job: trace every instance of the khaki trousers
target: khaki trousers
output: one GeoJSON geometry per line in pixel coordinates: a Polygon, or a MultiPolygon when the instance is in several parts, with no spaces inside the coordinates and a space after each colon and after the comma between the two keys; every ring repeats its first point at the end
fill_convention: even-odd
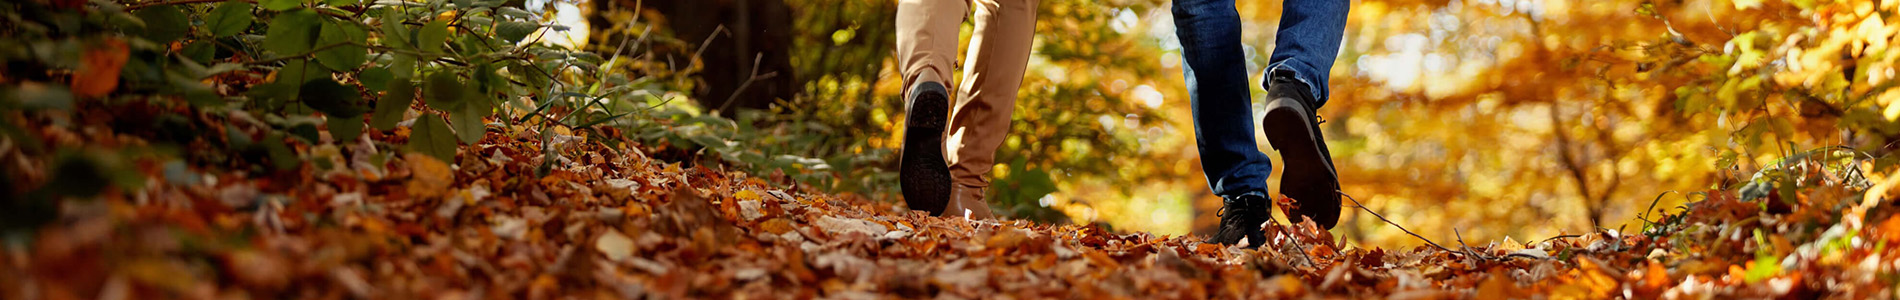
{"type": "Polygon", "coordinates": [[[896,23],[896,54],[904,79],[903,91],[908,93],[917,82],[938,82],[957,87],[944,145],[955,194],[949,203],[960,203],[955,198],[974,197],[979,200],[990,181],[984,176],[993,169],[995,150],[1002,144],[1009,129],[1013,107],[1032,48],[1036,12],[1039,0],[899,0],[896,23]],[[964,61],[962,82],[957,85],[949,84],[955,67],[960,25],[972,13],[975,26],[964,61]]]}

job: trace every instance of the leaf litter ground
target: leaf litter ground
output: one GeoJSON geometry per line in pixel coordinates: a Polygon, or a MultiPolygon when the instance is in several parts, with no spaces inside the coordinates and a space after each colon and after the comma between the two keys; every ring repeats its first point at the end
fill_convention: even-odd
{"type": "MultiPolygon", "coordinates": [[[[1202,237],[1110,232],[1099,227],[928,217],[884,201],[814,192],[785,181],[704,166],[689,167],[649,158],[646,147],[590,138],[618,133],[585,134],[558,127],[546,132],[517,126],[489,129],[478,144],[463,147],[454,166],[425,155],[386,155],[374,142],[401,143],[409,131],[372,131],[351,143],[294,146],[307,160],[292,171],[257,174],[144,159],[134,163],[149,183],[138,190],[108,192],[99,200],[64,201],[58,219],[6,248],[0,292],[18,299],[269,298],[939,298],[1571,298],[1894,297],[1900,227],[1887,194],[1867,197],[1828,187],[1786,202],[1741,201],[1730,192],[1714,191],[1634,234],[1607,230],[1525,243],[1508,240],[1471,247],[1462,241],[1402,249],[1358,248],[1308,224],[1268,226],[1270,241],[1258,249],[1200,243],[1202,237]],[[549,176],[533,175],[546,163],[549,176]]],[[[58,146],[136,147],[146,143],[95,122],[64,127],[42,118],[28,118],[29,133],[58,146]]],[[[259,129],[227,124],[215,128],[262,136],[259,129]]],[[[31,157],[15,152],[6,159],[32,163],[31,157]]]]}

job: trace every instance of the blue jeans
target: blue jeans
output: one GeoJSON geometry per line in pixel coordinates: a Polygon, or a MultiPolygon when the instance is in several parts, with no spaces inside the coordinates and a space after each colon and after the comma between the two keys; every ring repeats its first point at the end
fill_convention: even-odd
{"type": "MultiPolygon", "coordinates": [[[[1232,0],[1174,0],[1172,11],[1185,62],[1185,80],[1190,96],[1197,144],[1204,172],[1214,193],[1225,198],[1252,192],[1265,193],[1271,169],[1270,159],[1257,149],[1246,61],[1241,45],[1241,21],[1232,0]]],[[[1319,107],[1328,100],[1328,76],[1340,48],[1349,8],[1349,0],[1284,0],[1283,11],[1268,69],[1272,73],[1292,73],[1294,78],[1312,88],[1319,107]]]]}

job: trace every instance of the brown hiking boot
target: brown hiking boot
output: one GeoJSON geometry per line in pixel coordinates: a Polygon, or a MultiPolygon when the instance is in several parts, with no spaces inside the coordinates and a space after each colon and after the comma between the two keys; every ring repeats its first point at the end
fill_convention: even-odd
{"type": "Polygon", "coordinates": [[[944,153],[943,141],[950,104],[947,90],[941,83],[925,81],[917,83],[910,95],[900,159],[900,187],[909,208],[927,212],[931,215],[943,215],[951,193],[951,180],[944,153]]]}
{"type": "MultiPolygon", "coordinates": [[[[1272,146],[1282,154],[1284,167],[1279,192],[1299,203],[1293,213],[1310,218],[1324,229],[1331,229],[1336,224],[1340,211],[1340,201],[1338,176],[1318,124],[1323,121],[1316,117],[1316,100],[1308,86],[1291,77],[1289,73],[1276,72],[1272,77],[1267,94],[1266,113],[1259,125],[1272,146]]],[[[1298,223],[1297,217],[1289,216],[1289,222],[1298,223]]]]}
{"type": "Polygon", "coordinates": [[[946,217],[963,217],[967,216],[970,219],[981,220],[985,220],[994,218],[993,212],[986,202],[983,197],[986,189],[980,188],[975,188],[958,185],[953,188],[952,193],[952,197],[948,201],[946,209],[942,212],[941,216],[946,217]]]}

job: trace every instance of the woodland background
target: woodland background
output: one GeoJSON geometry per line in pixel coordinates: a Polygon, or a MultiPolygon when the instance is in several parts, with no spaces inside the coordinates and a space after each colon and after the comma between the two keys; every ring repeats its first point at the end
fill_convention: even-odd
{"type": "MultiPolygon", "coordinates": [[[[1798,156],[1833,156],[1823,168],[1884,174],[1892,171],[1893,140],[1900,131],[1900,94],[1892,93],[1894,1],[1523,1],[1501,0],[1408,1],[1356,0],[1334,75],[1335,101],[1321,111],[1346,193],[1427,236],[1449,239],[1457,232],[1474,240],[1531,239],[1643,225],[1642,216],[1697,200],[1705,190],[1734,190],[1753,185],[1792,187],[1801,179],[1773,171],[1798,156]]],[[[1021,218],[1105,223],[1119,229],[1175,234],[1210,231],[1218,204],[1198,169],[1174,29],[1165,1],[1050,1],[1040,6],[1036,45],[1009,141],[999,152],[993,204],[1021,218]]],[[[894,4],[887,1],[753,0],[702,6],[647,2],[654,8],[637,15],[623,12],[637,1],[592,2],[589,20],[617,26],[592,30],[588,49],[614,49],[629,36],[650,31],[674,39],[669,57],[689,57],[697,45],[712,45],[702,58],[707,76],[693,88],[720,92],[694,92],[704,107],[724,106],[725,91],[745,80],[754,54],[764,54],[763,68],[779,75],[740,93],[734,110],[769,133],[751,144],[763,153],[803,155],[825,160],[839,174],[818,182],[833,189],[893,198],[892,172],[901,106],[891,53],[894,4]],[[708,23],[738,16],[764,16],[733,24],[708,23]]],[[[1249,66],[1256,82],[1271,50],[1279,1],[1240,1],[1249,66]]],[[[1348,239],[1379,245],[1416,244],[1411,238],[1355,210],[1348,210],[1339,232],[1348,239]]]]}
{"type": "MultiPolygon", "coordinates": [[[[877,0],[426,0],[29,0],[0,2],[0,252],[0,285],[0,295],[21,298],[549,298],[568,296],[689,298],[983,296],[1241,298],[1306,296],[1636,298],[1891,297],[1900,285],[1898,188],[1894,151],[1900,134],[1900,91],[1895,89],[1900,0],[1354,1],[1323,126],[1352,206],[1332,232],[1303,223],[1273,224],[1260,248],[1201,243],[1219,206],[1197,167],[1174,30],[1163,0],[1041,1],[1035,50],[991,192],[1005,222],[930,217],[902,208],[895,172],[901,104],[891,58],[894,2],[877,0]]],[[[1241,1],[1250,71],[1266,64],[1280,1],[1241,1]]]]}

